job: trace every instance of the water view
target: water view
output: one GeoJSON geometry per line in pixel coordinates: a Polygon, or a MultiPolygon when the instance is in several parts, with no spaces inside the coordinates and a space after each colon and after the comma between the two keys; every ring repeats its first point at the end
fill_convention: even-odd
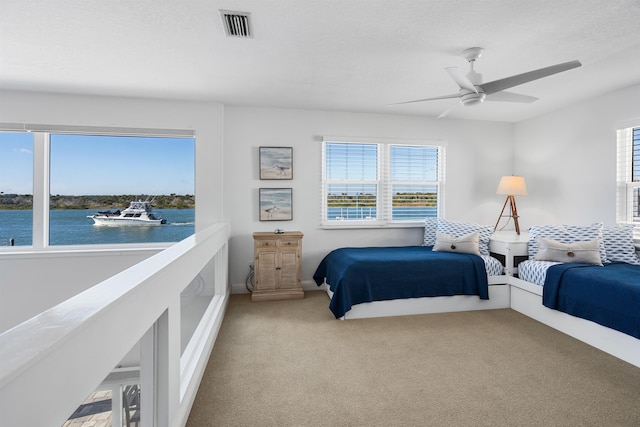
{"type": "MultiPolygon", "coordinates": [[[[93,220],[86,216],[95,214],[98,210],[82,209],[50,210],[50,245],[105,244],[118,244],[152,242],[177,242],[194,233],[195,229],[195,209],[154,209],[154,214],[167,220],[166,224],[158,226],[127,226],[117,227],[95,226],[93,220]]],[[[9,245],[12,238],[15,246],[28,246],[32,244],[32,210],[0,210],[0,246],[9,245]]]]}
{"type": "MultiPolygon", "coordinates": [[[[352,220],[375,220],[377,211],[376,207],[329,207],[327,210],[327,217],[329,221],[352,220]]],[[[423,220],[424,218],[437,216],[437,207],[426,206],[394,207],[392,209],[392,220],[423,220]]]]}

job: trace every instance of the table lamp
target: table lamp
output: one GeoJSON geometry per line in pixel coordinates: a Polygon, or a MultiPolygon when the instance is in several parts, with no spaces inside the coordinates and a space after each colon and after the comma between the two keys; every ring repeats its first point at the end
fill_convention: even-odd
{"type": "Polygon", "coordinates": [[[527,195],[527,192],[524,177],[520,176],[502,176],[497,189],[496,194],[505,195],[507,196],[499,217],[494,228],[494,232],[496,230],[508,202],[510,205],[511,211],[511,215],[507,215],[513,218],[516,232],[519,236],[520,232],[516,203],[515,198],[516,195],[527,195]]]}

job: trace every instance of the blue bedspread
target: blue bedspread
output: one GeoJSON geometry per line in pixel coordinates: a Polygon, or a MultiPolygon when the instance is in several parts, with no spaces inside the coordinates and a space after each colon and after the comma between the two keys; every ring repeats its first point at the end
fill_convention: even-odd
{"type": "Polygon", "coordinates": [[[599,324],[619,331],[640,339],[640,266],[623,263],[616,263],[608,264],[603,267],[583,264],[568,263],[551,266],[547,271],[543,292],[543,305],[575,316],[593,321],[599,324]]]}
{"type": "Polygon", "coordinates": [[[313,277],[319,287],[325,280],[334,294],[330,302],[329,308],[338,319],[350,310],[352,305],[366,302],[406,298],[464,295],[477,295],[482,299],[489,299],[487,276],[483,259],[477,255],[443,252],[432,252],[431,247],[415,246],[398,247],[343,248],[332,251],[320,263],[313,277]]]}

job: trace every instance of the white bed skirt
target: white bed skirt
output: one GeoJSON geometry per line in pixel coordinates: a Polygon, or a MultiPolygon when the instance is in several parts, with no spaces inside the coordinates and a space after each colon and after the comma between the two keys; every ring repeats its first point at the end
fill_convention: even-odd
{"type": "MultiPolygon", "coordinates": [[[[510,291],[507,282],[507,276],[502,276],[489,276],[489,300],[482,300],[476,295],[464,295],[414,298],[377,301],[355,304],[340,320],[368,318],[451,312],[494,309],[510,308],[510,291]]],[[[333,294],[325,282],[325,289],[330,298],[333,294]]]]}
{"type": "Polygon", "coordinates": [[[523,314],[562,332],[640,368],[640,340],[618,331],[598,324],[592,321],[573,316],[562,312],[545,307],[542,303],[542,287],[514,277],[509,277],[511,301],[511,308],[523,314]]]}

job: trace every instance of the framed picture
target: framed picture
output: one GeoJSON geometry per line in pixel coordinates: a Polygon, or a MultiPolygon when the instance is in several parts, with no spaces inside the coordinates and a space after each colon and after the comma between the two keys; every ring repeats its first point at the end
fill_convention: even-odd
{"type": "Polygon", "coordinates": [[[259,221],[275,221],[292,220],[292,188],[259,188],[259,221]]]}
{"type": "Polygon", "coordinates": [[[260,179],[263,180],[291,180],[293,176],[292,164],[293,160],[292,155],[292,147],[259,147],[260,179]]]}

